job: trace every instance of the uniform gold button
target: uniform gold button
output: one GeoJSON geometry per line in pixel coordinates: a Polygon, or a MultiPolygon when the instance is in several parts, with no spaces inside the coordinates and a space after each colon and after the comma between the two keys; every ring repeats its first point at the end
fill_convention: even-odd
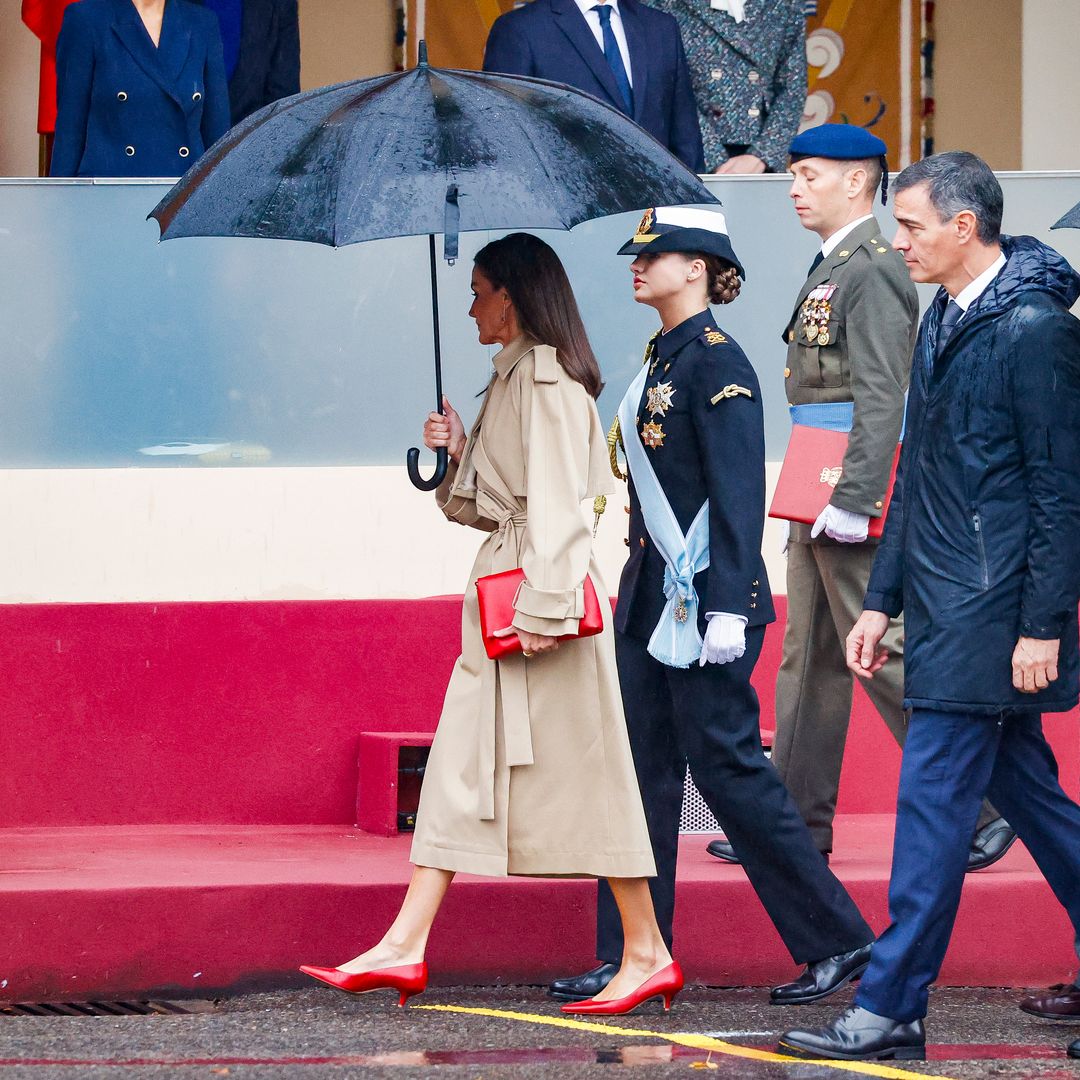
{"type": "Polygon", "coordinates": [[[888,249],[887,248],[883,246],[879,246],[876,250],[880,253],[886,253],[888,249]]]}
{"type": "Polygon", "coordinates": [[[645,548],[646,544],[646,542],[644,538],[640,538],[639,540],[639,544],[641,548],[645,548]]]}
{"type": "Polygon", "coordinates": [[[882,509],[884,503],[880,500],[875,502],[875,507],[878,509],[882,509]]]}
{"type": "Polygon", "coordinates": [[[848,257],[851,253],[847,250],[843,250],[839,252],[839,257],[843,258],[844,257],[848,257]]]}
{"type": "Polygon", "coordinates": [[[757,605],[756,603],[751,603],[750,606],[751,609],[756,609],[757,605]]]}
{"type": "Polygon", "coordinates": [[[711,77],[714,81],[721,79],[723,74],[722,69],[718,68],[713,68],[710,73],[711,77]]]}
{"type": "Polygon", "coordinates": [[[795,330],[790,330],[788,336],[788,343],[794,342],[795,338],[795,330]]]}
{"type": "Polygon", "coordinates": [[[759,585],[759,581],[757,580],[755,580],[751,583],[755,586],[757,586],[759,585]]]}
{"type": "Polygon", "coordinates": [[[202,96],[201,92],[197,91],[193,93],[192,98],[193,102],[197,102],[201,100],[202,96]]]}
{"type": "Polygon", "coordinates": [[[791,370],[789,367],[785,367],[784,372],[784,376],[785,378],[789,378],[791,374],[791,370]]]}
{"type": "Polygon", "coordinates": [[[123,91],[119,91],[117,94],[117,100],[122,102],[128,99],[127,93],[123,91]]]}
{"type": "Polygon", "coordinates": [[[748,74],[748,78],[750,82],[755,83],[760,80],[760,73],[756,71],[750,71],[748,74]]]}
{"type": "Polygon", "coordinates": [[[130,157],[135,155],[135,149],[133,145],[129,145],[125,147],[125,154],[130,157]]]}
{"type": "Polygon", "coordinates": [[[184,158],[188,157],[190,153],[190,149],[185,146],[181,146],[178,152],[180,157],[184,158]]]}
{"type": "Polygon", "coordinates": [[[756,118],[760,116],[760,109],[756,107],[752,107],[747,110],[747,115],[751,118],[756,118]]]}

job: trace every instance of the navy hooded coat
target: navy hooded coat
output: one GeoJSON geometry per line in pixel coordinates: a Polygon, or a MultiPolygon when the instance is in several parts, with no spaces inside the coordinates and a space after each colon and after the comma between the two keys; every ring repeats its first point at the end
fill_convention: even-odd
{"type": "Polygon", "coordinates": [[[1080,323],[1068,310],[1080,294],[1080,277],[1057,252],[1032,237],[1002,238],[1006,265],[960,321],[939,358],[933,356],[947,296],[942,289],[922,320],[915,351],[904,443],[893,497],[864,607],[905,617],[906,706],[994,714],[1007,710],[1064,711],[1076,704],[1080,679],[1077,616],[1080,567],[1080,323]],[[1059,677],[1043,691],[1025,695],[1012,686],[1011,656],[1020,636],[1060,640],[1059,677]]]}

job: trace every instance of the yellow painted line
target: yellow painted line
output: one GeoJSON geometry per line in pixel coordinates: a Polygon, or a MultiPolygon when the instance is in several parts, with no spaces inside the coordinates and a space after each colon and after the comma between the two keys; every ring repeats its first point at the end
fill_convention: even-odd
{"type": "Polygon", "coordinates": [[[734,1057],[793,1066],[814,1066],[852,1072],[888,1080],[952,1080],[938,1074],[918,1073],[872,1062],[855,1062],[791,1057],[723,1041],[709,1036],[690,1033],[659,1032],[634,1028],[624,1028],[606,1024],[572,1019],[565,1017],[482,1008],[447,1005],[413,1005],[409,1008],[482,1016],[581,1031],[588,1031],[634,1038],[654,1038],[690,1048],[712,1051],[734,1057]]]}

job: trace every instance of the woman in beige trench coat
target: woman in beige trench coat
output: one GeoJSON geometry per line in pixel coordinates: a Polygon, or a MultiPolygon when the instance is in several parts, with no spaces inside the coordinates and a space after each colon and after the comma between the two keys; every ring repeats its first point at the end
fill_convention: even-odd
{"type": "Polygon", "coordinates": [[[560,635],[575,634],[584,611],[583,581],[590,573],[599,596],[608,596],[595,560],[582,502],[613,489],[606,442],[594,401],[603,384],[564,269],[551,247],[529,234],[516,233],[488,245],[475,257],[472,315],[482,344],[502,344],[482,406],[469,436],[449,403],[425,422],[424,441],[429,448],[447,447],[452,464],[436,498],[449,520],[487,532],[472,569],[462,611],[462,651],[451,677],[424,779],[411,856],[414,874],[398,916],[378,945],[338,968],[303,968],[326,983],[354,992],[387,987],[400,990],[401,1003],[426,985],[425,949],[430,927],[454,874],[607,877],[618,901],[626,942],[621,969],[592,1004],[597,1012],[624,1012],[650,997],[663,996],[667,1007],[683,980],[658,931],[646,879],[656,872],[622,710],[610,617],[598,636],[559,642],[560,635]],[[475,579],[519,567],[526,573],[507,634],[517,633],[524,650],[496,662],[487,658],[480,629],[475,579]]]}

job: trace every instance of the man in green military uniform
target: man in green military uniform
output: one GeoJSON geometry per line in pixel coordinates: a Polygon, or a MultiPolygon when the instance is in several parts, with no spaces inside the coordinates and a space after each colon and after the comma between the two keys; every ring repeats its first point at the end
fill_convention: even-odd
{"type": "MultiPolygon", "coordinates": [[[[849,432],[848,448],[830,499],[814,526],[792,523],[789,536],[787,584],[788,608],[782,663],[776,686],[776,735],[773,760],[824,854],[832,852],[834,815],[852,700],[852,677],[847,668],[844,641],[861,612],[877,542],[868,536],[870,519],[882,517],[903,416],[918,318],[918,298],[902,257],[883,237],[871,207],[880,184],[884,202],[887,179],[884,142],[863,128],[832,124],[803,131],[791,144],[792,199],[802,226],[821,237],[821,249],[799,294],[784,333],[788,348],[785,382],[793,423],[849,432]]],[[[906,732],[902,664],[865,686],[878,712],[902,746],[906,732]]],[[[984,803],[968,866],[978,870],[1002,857],[1016,835],[988,804],[984,803]]],[[[881,644],[895,657],[903,656],[903,625],[896,619],[881,644]]],[[[708,850],[719,858],[736,861],[726,841],[713,841],[708,850]]]]}

